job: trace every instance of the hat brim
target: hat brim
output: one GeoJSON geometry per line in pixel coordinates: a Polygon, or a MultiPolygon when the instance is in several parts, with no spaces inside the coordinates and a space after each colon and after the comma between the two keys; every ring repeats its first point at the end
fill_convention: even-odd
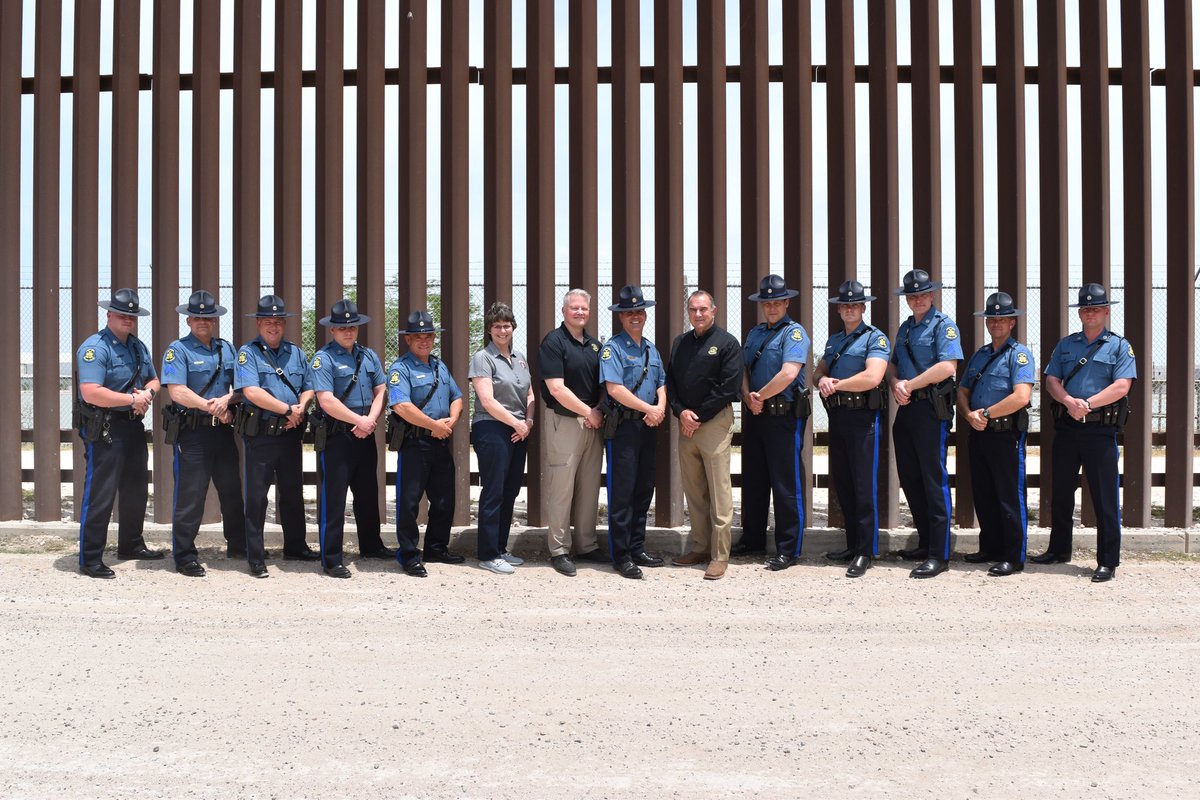
{"type": "Polygon", "coordinates": [[[1082,303],[1068,304],[1068,308],[1083,308],[1102,307],[1106,307],[1119,304],[1119,301],[1107,301],[1102,303],[1082,303]]]}
{"type": "Polygon", "coordinates": [[[332,322],[332,316],[325,317],[318,320],[318,324],[327,327],[356,327],[367,324],[371,319],[369,316],[360,314],[354,322],[332,322]]]}
{"type": "Polygon", "coordinates": [[[287,318],[297,316],[297,314],[293,312],[275,312],[271,313],[253,313],[244,315],[245,317],[252,318],[266,319],[287,318]]]}
{"type": "Polygon", "coordinates": [[[152,313],[148,309],[141,307],[136,311],[132,313],[124,309],[114,307],[111,302],[100,302],[98,307],[124,316],[137,317],[143,317],[148,316],[152,313]]]}
{"type": "Polygon", "coordinates": [[[426,333],[436,333],[443,332],[445,329],[439,327],[427,330],[405,330],[399,331],[400,335],[416,335],[426,333]]]}
{"type": "Polygon", "coordinates": [[[895,296],[917,295],[928,293],[936,290],[942,288],[943,284],[939,282],[931,282],[931,284],[926,288],[914,291],[907,290],[902,287],[894,291],[895,296]]]}
{"type": "Polygon", "coordinates": [[[994,313],[986,311],[978,311],[974,312],[973,316],[987,318],[1005,318],[1021,316],[1027,313],[1022,309],[1013,309],[1004,313],[994,313]]]}
{"type": "Polygon", "coordinates": [[[183,304],[176,307],[177,313],[189,317],[217,317],[225,315],[229,309],[219,305],[213,305],[211,312],[195,313],[189,311],[189,304],[183,304]]]}
{"type": "Polygon", "coordinates": [[[782,295],[763,297],[758,293],[752,294],[747,299],[754,302],[766,302],[776,300],[790,299],[799,296],[800,292],[796,290],[786,289],[782,295]]]}
{"type": "Polygon", "coordinates": [[[862,298],[854,300],[841,300],[840,297],[835,297],[829,298],[829,304],[834,305],[840,305],[844,304],[848,305],[853,304],[864,304],[868,302],[875,301],[878,297],[867,295],[862,298]]]}
{"type": "Polygon", "coordinates": [[[647,300],[638,304],[630,306],[622,306],[620,303],[611,305],[607,308],[611,311],[623,312],[624,311],[634,311],[656,306],[656,301],[651,300],[647,300]]]}

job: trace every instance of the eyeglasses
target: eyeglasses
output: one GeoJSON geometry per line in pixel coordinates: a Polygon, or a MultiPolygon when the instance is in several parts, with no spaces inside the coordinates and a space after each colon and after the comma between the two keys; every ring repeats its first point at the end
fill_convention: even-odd
{"type": "Polygon", "coordinates": [[[492,330],[511,330],[515,327],[509,323],[497,323],[492,325],[492,330]]]}

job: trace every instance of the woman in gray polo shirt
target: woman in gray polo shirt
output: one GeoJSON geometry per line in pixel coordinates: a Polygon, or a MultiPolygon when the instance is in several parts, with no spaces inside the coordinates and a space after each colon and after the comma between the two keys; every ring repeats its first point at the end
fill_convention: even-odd
{"type": "Polygon", "coordinates": [[[475,392],[475,405],[472,423],[472,437],[480,470],[481,486],[478,519],[478,555],[481,568],[500,574],[511,574],[524,560],[507,552],[507,543],[512,521],[514,504],[523,480],[528,438],[534,421],[534,396],[529,366],[524,354],[512,351],[513,334],[516,324],[512,310],[507,304],[497,301],[486,312],[484,322],[485,347],[474,354],[469,372],[475,392]]]}

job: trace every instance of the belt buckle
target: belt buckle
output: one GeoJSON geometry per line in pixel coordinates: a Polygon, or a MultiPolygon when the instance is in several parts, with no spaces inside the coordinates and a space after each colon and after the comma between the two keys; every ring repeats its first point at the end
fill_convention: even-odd
{"type": "Polygon", "coordinates": [[[216,415],[210,415],[210,425],[214,428],[218,426],[218,419],[216,415]]]}

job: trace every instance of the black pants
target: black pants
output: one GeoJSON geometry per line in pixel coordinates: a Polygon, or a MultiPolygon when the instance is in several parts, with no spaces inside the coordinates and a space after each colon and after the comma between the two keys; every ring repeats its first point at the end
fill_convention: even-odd
{"type": "Polygon", "coordinates": [[[893,439],[898,477],[913,517],[919,540],[919,548],[927,553],[928,558],[948,560],[950,556],[952,503],[946,466],[947,443],[951,422],[937,419],[931,401],[915,399],[898,408],[893,428],[893,439]]]}
{"type": "Polygon", "coordinates": [[[506,552],[512,521],[515,501],[523,482],[528,440],[512,441],[513,429],[504,423],[487,419],[476,422],[471,431],[479,467],[481,487],[478,512],[477,556],[482,561],[494,560],[506,552]]]}
{"type": "Polygon", "coordinates": [[[1099,566],[1118,567],[1120,558],[1121,521],[1119,500],[1120,478],[1118,467],[1119,452],[1115,427],[1063,419],[1056,422],[1052,459],[1053,490],[1052,505],[1052,523],[1049,551],[1056,553],[1071,553],[1074,507],[1074,494],[1081,465],[1085,473],[1097,518],[1097,558],[1099,566]]]}
{"type": "Polygon", "coordinates": [[[644,551],[648,511],[654,493],[655,475],[655,428],[647,427],[641,418],[621,421],[613,439],[606,442],[606,465],[609,526],[608,531],[610,555],[616,565],[630,561],[633,554],[644,551]]]}
{"type": "Polygon", "coordinates": [[[448,546],[451,526],[455,509],[455,484],[456,468],[448,441],[427,437],[406,440],[398,454],[396,478],[396,517],[398,545],[397,561],[404,566],[421,559],[421,550],[419,546],[420,533],[417,522],[420,501],[423,494],[430,500],[424,546],[427,552],[444,552],[448,546]]]}
{"type": "Polygon", "coordinates": [[[1025,562],[1028,522],[1026,484],[1026,433],[1015,431],[978,431],[971,429],[969,447],[973,500],[980,527],[979,550],[996,560],[1020,564],[1025,562]]]}
{"type": "Polygon", "coordinates": [[[198,428],[181,431],[174,449],[174,485],[172,537],[173,556],[177,566],[197,559],[195,541],[202,519],[210,479],[217,490],[226,542],[228,551],[246,552],[245,513],[239,478],[239,457],[232,428],[228,425],[204,425],[198,428]]]}
{"type": "Polygon", "coordinates": [[[101,564],[114,502],[119,492],[118,525],[118,553],[128,553],[144,545],[143,531],[148,492],[148,453],[144,423],[139,419],[129,419],[127,415],[124,419],[113,417],[110,428],[111,444],[100,441],[85,444],[87,468],[80,511],[80,566],[101,564]]]}
{"type": "Polygon", "coordinates": [[[243,437],[245,465],[244,470],[245,528],[248,561],[252,564],[264,562],[264,539],[263,535],[267,506],[267,494],[271,484],[275,483],[277,513],[283,529],[284,553],[303,551],[307,549],[303,500],[302,455],[302,430],[294,429],[279,436],[265,436],[243,437]]]}
{"type": "Polygon", "coordinates": [[[380,529],[377,440],[374,434],[361,439],[348,430],[328,437],[324,450],[317,454],[319,539],[323,566],[327,568],[343,564],[343,551],[346,499],[348,490],[353,492],[353,506],[360,553],[368,553],[380,550],[383,546],[380,529]]]}
{"type": "Polygon", "coordinates": [[[804,511],[805,471],[801,456],[804,428],[807,420],[788,415],[781,416],[755,415],[745,409],[743,414],[742,483],[742,542],[757,548],[765,547],[769,500],[774,502],[776,551],[791,558],[800,555],[805,524],[804,511]]]}
{"type": "Polygon", "coordinates": [[[876,503],[879,459],[879,442],[878,438],[880,411],[839,407],[829,411],[829,459],[832,482],[845,520],[846,546],[857,555],[878,556],[878,515],[876,503]]]}

